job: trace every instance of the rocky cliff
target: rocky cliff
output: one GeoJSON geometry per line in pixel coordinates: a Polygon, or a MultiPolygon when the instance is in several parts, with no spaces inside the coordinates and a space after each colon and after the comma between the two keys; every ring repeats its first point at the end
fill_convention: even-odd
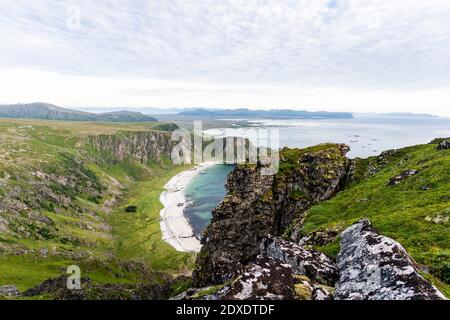
{"type": "Polygon", "coordinates": [[[411,258],[399,243],[378,233],[369,220],[361,220],[348,228],[341,233],[341,249],[336,262],[322,253],[270,235],[261,242],[259,255],[235,274],[235,279],[220,286],[197,289],[179,296],[175,299],[248,300],[370,300],[441,300],[446,299],[442,293],[422,276],[411,258]]]}
{"type": "Polygon", "coordinates": [[[228,179],[227,184],[228,195],[213,212],[213,219],[202,240],[203,246],[197,261],[197,268],[194,273],[194,280],[196,285],[200,286],[212,283],[222,283],[233,278],[245,265],[259,254],[261,240],[268,234],[279,235],[283,234],[294,220],[301,220],[305,212],[310,206],[333,196],[339,189],[340,185],[346,178],[349,166],[349,161],[345,156],[349,149],[346,145],[329,144],[301,150],[284,148],[281,153],[279,172],[275,175],[262,175],[263,165],[242,165],[237,167],[228,179]]]}
{"type": "Polygon", "coordinates": [[[422,277],[411,258],[403,247],[397,242],[387,237],[380,235],[374,228],[369,220],[362,220],[344,231],[341,236],[341,249],[337,261],[340,277],[336,285],[335,298],[342,300],[392,300],[445,299],[442,293],[422,277]]]}
{"type": "MultiPolygon", "coordinates": [[[[229,177],[227,183],[228,195],[213,212],[213,219],[202,240],[203,247],[197,258],[193,284],[197,287],[176,298],[185,299],[289,299],[312,300],[343,299],[364,300],[432,300],[445,299],[445,295],[430,282],[429,267],[418,264],[398,241],[380,234],[367,219],[356,221],[367,215],[357,211],[380,195],[378,202],[373,203],[371,209],[382,208],[386,211],[385,202],[390,203],[395,199],[403,209],[409,208],[404,194],[417,193],[417,198],[434,194],[433,202],[428,199],[427,215],[420,224],[421,229],[430,229],[430,234],[410,233],[417,226],[410,222],[422,218],[411,216],[409,211],[397,213],[395,217],[374,216],[378,224],[398,237],[419,237],[424,242],[408,244],[413,249],[424,244],[436,234],[432,243],[435,247],[442,238],[448,237],[448,209],[438,214],[439,219],[433,220],[430,216],[448,206],[448,199],[445,195],[447,180],[436,180],[436,171],[442,170],[441,175],[447,175],[448,139],[439,139],[430,144],[385,152],[374,158],[350,160],[345,157],[348,149],[345,145],[328,144],[300,150],[284,148],[281,152],[280,171],[272,176],[261,175],[264,165],[239,165],[229,177]],[[403,219],[404,214],[409,222],[405,235],[395,219],[403,219]],[[333,210],[314,212],[334,203],[333,210]],[[348,222],[349,208],[353,208],[353,222],[348,222]],[[323,226],[314,230],[311,225],[323,226]],[[393,223],[394,229],[386,228],[393,223]],[[430,165],[437,160],[437,166],[430,165]]],[[[441,255],[433,263],[440,267],[437,272],[445,282],[447,259],[441,255]]],[[[441,289],[446,290],[446,285],[435,279],[441,289]]],[[[421,207],[427,206],[422,200],[421,207]]],[[[444,248],[449,245],[443,241],[444,248]]]]}

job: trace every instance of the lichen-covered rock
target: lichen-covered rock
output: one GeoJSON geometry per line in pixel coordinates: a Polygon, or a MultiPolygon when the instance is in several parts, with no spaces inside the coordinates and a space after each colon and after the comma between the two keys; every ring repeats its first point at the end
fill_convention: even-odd
{"type": "Polygon", "coordinates": [[[336,194],[345,180],[348,171],[349,161],[345,156],[349,149],[346,145],[332,144],[327,144],[304,149],[283,149],[280,153],[280,159],[279,172],[274,175],[263,175],[264,165],[240,165],[229,176],[227,184],[228,195],[213,212],[213,217],[210,225],[207,229],[202,240],[203,247],[197,258],[196,269],[194,273],[194,284],[200,288],[212,284],[220,284],[232,279],[241,272],[244,266],[255,258],[259,253],[259,245],[264,237],[269,234],[280,235],[284,233],[294,220],[301,221],[307,209],[313,205],[329,198],[336,194]]]}
{"type": "Polygon", "coordinates": [[[295,297],[293,272],[291,266],[269,258],[260,258],[248,266],[238,280],[234,281],[229,292],[224,299],[229,300],[293,300],[295,297]]]}
{"type": "Polygon", "coordinates": [[[446,139],[442,141],[438,144],[437,149],[438,150],[445,150],[450,149],[450,139],[446,139]]]}
{"type": "Polygon", "coordinates": [[[7,232],[8,228],[8,224],[9,224],[7,220],[4,218],[0,217],[0,233],[2,233],[7,232]]]}
{"type": "Polygon", "coordinates": [[[334,288],[314,283],[306,276],[302,276],[296,275],[294,278],[294,289],[296,296],[296,300],[333,300],[333,296],[334,288]]]}
{"type": "Polygon", "coordinates": [[[338,277],[337,269],[335,264],[332,260],[322,253],[315,250],[308,250],[294,243],[283,240],[269,235],[261,242],[260,251],[261,256],[273,258],[291,266],[295,274],[305,275],[316,282],[322,283],[331,286],[337,281],[338,277]]]}
{"type": "Polygon", "coordinates": [[[402,182],[408,178],[415,175],[419,174],[419,171],[412,169],[408,170],[406,170],[402,172],[398,175],[388,180],[387,185],[388,186],[392,186],[400,184],[402,182]]]}
{"type": "Polygon", "coordinates": [[[170,300],[205,300],[210,301],[223,300],[230,290],[230,286],[227,284],[222,285],[212,286],[201,288],[191,288],[182,293],[170,298],[170,300]]]}
{"type": "Polygon", "coordinates": [[[3,285],[5,286],[0,286],[0,297],[17,297],[21,294],[20,293],[17,287],[13,285],[3,285]]]}
{"type": "Polygon", "coordinates": [[[299,236],[298,234],[291,234],[291,240],[297,242],[301,246],[323,246],[328,244],[336,240],[340,233],[337,228],[329,228],[331,229],[318,230],[311,233],[306,236],[302,237],[298,240],[299,236]]]}
{"type": "Polygon", "coordinates": [[[335,298],[342,300],[406,300],[429,299],[446,299],[439,291],[419,274],[412,260],[403,247],[397,242],[381,235],[375,230],[369,220],[362,220],[347,229],[342,233],[341,248],[337,261],[340,274],[340,278],[336,285],[335,298]]]}

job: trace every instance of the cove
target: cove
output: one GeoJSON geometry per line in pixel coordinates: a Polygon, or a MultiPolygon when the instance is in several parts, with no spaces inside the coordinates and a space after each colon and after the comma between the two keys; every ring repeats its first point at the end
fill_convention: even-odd
{"type": "Polygon", "coordinates": [[[186,217],[193,229],[194,234],[200,239],[202,234],[210,222],[212,217],[212,211],[223,199],[226,195],[226,190],[225,185],[228,174],[234,169],[234,165],[218,164],[205,170],[194,178],[186,188],[184,192],[189,205],[184,211],[186,217]]]}

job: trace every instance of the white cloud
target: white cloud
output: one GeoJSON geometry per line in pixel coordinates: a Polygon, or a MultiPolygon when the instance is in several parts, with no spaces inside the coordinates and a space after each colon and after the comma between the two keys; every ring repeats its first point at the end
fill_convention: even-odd
{"type": "Polygon", "coordinates": [[[199,105],[259,105],[348,109],[353,108],[373,110],[373,101],[382,101],[391,108],[446,113],[450,106],[443,99],[450,88],[450,4],[447,0],[332,0],[321,1],[291,0],[269,1],[260,0],[196,1],[177,0],[165,1],[126,0],[113,1],[9,0],[2,0],[2,15],[0,19],[0,80],[8,85],[9,92],[0,92],[0,102],[40,100],[60,102],[66,105],[105,105],[109,104],[138,105],[160,104],[199,105]],[[36,70],[45,70],[47,84],[27,88],[25,79],[36,76],[36,70]],[[72,28],[67,23],[71,17],[68,8],[73,5],[80,7],[80,28],[72,28]],[[12,69],[20,69],[22,87],[12,87],[12,82],[7,81],[12,69]],[[163,83],[166,94],[153,90],[163,83]],[[58,85],[58,92],[50,90],[51,84],[58,85]],[[112,81],[115,90],[109,90],[112,81]],[[130,84],[142,87],[133,89],[130,84]]]}

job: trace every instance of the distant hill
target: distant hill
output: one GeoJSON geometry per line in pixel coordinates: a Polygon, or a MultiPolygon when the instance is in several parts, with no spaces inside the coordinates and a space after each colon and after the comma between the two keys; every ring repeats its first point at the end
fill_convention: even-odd
{"type": "Polygon", "coordinates": [[[386,113],[384,114],[378,114],[376,115],[388,117],[405,118],[440,118],[437,116],[429,114],[413,113],[386,113]]]}
{"type": "Polygon", "coordinates": [[[328,118],[351,119],[353,118],[352,113],[340,112],[328,112],[322,111],[314,112],[290,110],[285,109],[283,110],[260,110],[238,109],[233,110],[223,109],[212,110],[204,109],[196,109],[194,110],[185,111],[178,113],[183,116],[199,117],[212,118],[256,118],[279,119],[291,119],[295,118],[300,119],[313,119],[328,118]]]}
{"type": "Polygon", "coordinates": [[[37,102],[39,103],[7,105],[0,105],[0,118],[19,118],[38,119],[51,120],[74,121],[88,121],[111,122],[146,122],[157,121],[156,119],[150,116],[144,115],[138,112],[122,111],[103,113],[97,114],[69,109],[50,104],[37,102]]]}

